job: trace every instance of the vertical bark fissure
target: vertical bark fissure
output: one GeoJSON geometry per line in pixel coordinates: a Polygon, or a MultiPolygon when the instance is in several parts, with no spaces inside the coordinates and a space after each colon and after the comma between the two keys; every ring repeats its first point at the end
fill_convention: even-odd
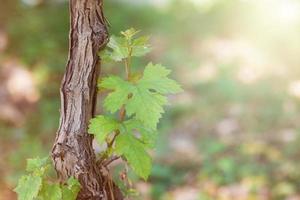
{"type": "Polygon", "coordinates": [[[61,95],[61,111],[60,122],[52,152],[53,162],[59,178],[61,182],[65,182],[70,176],[76,177],[80,182],[82,187],[77,199],[96,199],[102,200],[111,199],[106,184],[108,177],[104,176],[99,168],[96,164],[96,158],[92,146],[92,136],[87,133],[88,122],[94,113],[96,102],[96,84],[99,71],[97,51],[105,46],[108,40],[108,35],[102,10],[102,0],[70,0],[70,16],[69,55],[65,73],[62,82],[60,91],[61,95]]]}

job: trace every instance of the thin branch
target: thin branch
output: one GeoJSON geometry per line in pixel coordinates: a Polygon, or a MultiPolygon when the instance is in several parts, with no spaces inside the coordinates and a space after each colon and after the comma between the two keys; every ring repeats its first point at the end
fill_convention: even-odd
{"type": "MultiPolygon", "coordinates": [[[[127,58],[125,60],[125,66],[126,78],[129,82],[130,79],[131,73],[131,71],[130,67],[131,61],[132,48],[131,48],[129,43],[127,44],[128,46],[128,50],[129,54],[127,58]]],[[[124,105],[123,105],[120,110],[119,114],[120,122],[124,121],[126,114],[126,110],[124,105]]],[[[113,145],[116,138],[120,133],[120,131],[118,130],[116,130],[115,134],[112,139],[108,144],[108,148],[111,148],[113,145]]],[[[127,97],[130,98],[130,96],[127,97]]]]}
{"type": "Polygon", "coordinates": [[[108,148],[111,148],[113,145],[116,138],[120,133],[120,132],[121,131],[117,130],[116,129],[115,134],[112,139],[108,144],[108,148]]]}
{"type": "Polygon", "coordinates": [[[114,161],[119,159],[121,157],[119,156],[113,156],[109,158],[102,163],[102,165],[106,167],[107,166],[113,162],[114,161]]]}

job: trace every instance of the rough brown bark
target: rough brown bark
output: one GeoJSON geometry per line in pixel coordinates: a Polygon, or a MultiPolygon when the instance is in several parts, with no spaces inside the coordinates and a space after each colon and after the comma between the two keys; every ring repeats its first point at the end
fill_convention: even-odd
{"type": "Polygon", "coordinates": [[[100,48],[104,47],[108,40],[108,35],[102,10],[102,0],[70,0],[70,15],[69,56],[63,80],[61,86],[61,111],[60,124],[57,133],[55,143],[52,150],[52,158],[58,175],[61,182],[65,182],[70,176],[76,177],[80,182],[82,187],[77,199],[80,200],[88,199],[95,200],[122,199],[119,191],[112,183],[109,177],[102,172],[101,167],[97,166],[96,161],[95,154],[92,147],[92,136],[87,133],[88,122],[93,115],[96,102],[96,84],[99,70],[97,66],[99,61],[97,54],[100,48]]]}

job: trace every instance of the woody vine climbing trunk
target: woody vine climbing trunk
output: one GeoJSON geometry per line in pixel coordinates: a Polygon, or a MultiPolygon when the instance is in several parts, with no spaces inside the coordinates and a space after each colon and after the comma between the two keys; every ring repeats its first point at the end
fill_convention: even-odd
{"type": "Polygon", "coordinates": [[[64,77],[62,81],[60,93],[61,97],[60,123],[55,142],[52,151],[52,158],[59,178],[62,183],[72,176],[78,179],[81,185],[81,189],[77,198],[79,200],[118,200],[122,198],[118,189],[112,182],[108,175],[104,174],[101,166],[97,166],[96,159],[92,146],[92,136],[87,133],[88,122],[94,114],[94,110],[96,103],[96,84],[99,71],[98,67],[99,61],[97,52],[106,45],[108,39],[108,35],[102,8],[103,0],[70,0],[70,17],[69,56],[64,77]]]}

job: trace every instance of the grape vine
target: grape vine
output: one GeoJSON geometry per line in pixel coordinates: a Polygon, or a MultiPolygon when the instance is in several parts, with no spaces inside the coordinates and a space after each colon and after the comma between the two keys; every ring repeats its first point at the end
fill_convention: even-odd
{"type": "MultiPolygon", "coordinates": [[[[100,165],[106,165],[117,158],[122,158],[123,161],[127,163],[138,176],[146,180],[150,174],[152,162],[151,156],[147,152],[154,148],[157,137],[157,125],[164,112],[163,106],[167,104],[167,95],[177,93],[183,90],[174,80],[167,78],[171,71],[159,64],[148,63],[142,74],[132,74],[131,70],[133,57],[140,57],[152,51],[148,43],[149,37],[143,36],[137,38],[138,31],[132,28],[121,33],[120,38],[112,35],[106,49],[100,52],[100,57],[105,60],[124,64],[125,78],[119,76],[111,75],[98,81],[98,86],[99,90],[104,90],[109,92],[104,101],[103,106],[107,114],[99,115],[90,120],[88,133],[93,135],[99,145],[105,145],[106,149],[99,156],[100,165]]],[[[65,183],[59,183],[56,181],[50,181],[51,172],[55,171],[49,157],[45,158],[36,158],[27,160],[27,174],[21,177],[15,190],[18,195],[18,200],[75,200],[80,189],[79,181],[72,177],[65,183]]]]}
{"type": "Polygon", "coordinates": [[[112,75],[99,80],[98,86],[100,90],[107,90],[111,92],[106,96],[103,104],[104,108],[110,114],[97,116],[91,119],[88,132],[94,135],[100,146],[106,143],[107,148],[104,155],[107,158],[117,155],[127,162],[132,169],[137,175],[146,180],[151,172],[151,158],[147,151],[154,147],[157,136],[157,125],[164,112],[163,106],[167,104],[167,95],[177,93],[183,90],[174,80],[167,78],[171,71],[159,64],[155,64],[151,63],[147,64],[142,74],[133,76],[131,72],[131,61],[133,57],[140,57],[152,51],[148,43],[149,37],[143,36],[137,38],[138,31],[132,28],[121,33],[120,38],[112,35],[106,49],[100,53],[102,58],[109,61],[118,62],[123,62],[126,76],[125,80],[118,76],[112,75]],[[114,113],[120,113],[117,119],[114,113]]]}

